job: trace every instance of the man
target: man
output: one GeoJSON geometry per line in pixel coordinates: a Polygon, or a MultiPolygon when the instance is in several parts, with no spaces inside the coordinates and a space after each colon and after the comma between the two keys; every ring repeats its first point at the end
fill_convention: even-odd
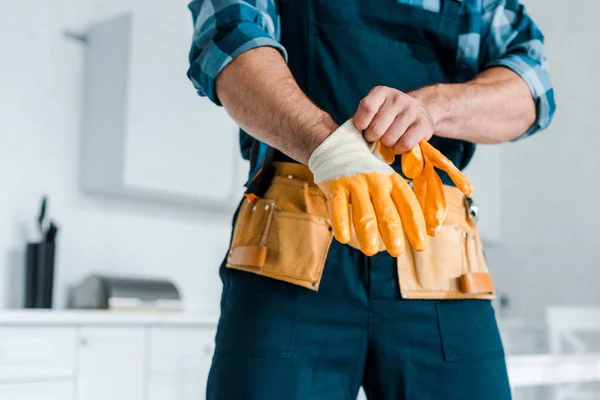
{"type": "Polygon", "coordinates": [[[503,400],[511,398],[503,350],[490,299],[495,296],[469,200],[470,190],[458,171],[468,164],[477,143],[492,144],[522,139],[547,127],[556,109],[543,50],[543,37],[518,0],[229,0],[191,1],[195,30],[188,75],[198,91],[226,109],[240,127],[241,154],[252,162],[247,192],[235,216],[230,250],[220,270],[223,286],[216,350],[207,388],[207,399],[356,399],[361,385],[370,399],[470,399],[503,400]]]}

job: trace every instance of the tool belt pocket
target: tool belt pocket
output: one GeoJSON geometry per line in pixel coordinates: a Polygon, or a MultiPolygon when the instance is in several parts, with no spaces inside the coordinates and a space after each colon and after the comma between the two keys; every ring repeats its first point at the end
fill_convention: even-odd
{"type": "Polygon", "coordinates": [[[456,299],[469,298],[492,299],[496,297],[494,287],[483,252],[482,246],[477,226],[469,223],[466,218],[450,215],[435,237],[429,237],[429,244],[423,252],[412,250],[401,255],[398,259],[398,270],[402,295],[406,298],[437,299],[456,299]]]}
{"type": "Polygon", "coordinates": [[[302,212],[285,209],[278,205],[276,200],[260,198],[252,201],[245,200],[240,209],[234,229],[231,247],[227,259],[226,267],[250,272],[302,286],[314,290],[318,290],[326,258],[333,236],[329,221],[321,217],[302,212]]]}

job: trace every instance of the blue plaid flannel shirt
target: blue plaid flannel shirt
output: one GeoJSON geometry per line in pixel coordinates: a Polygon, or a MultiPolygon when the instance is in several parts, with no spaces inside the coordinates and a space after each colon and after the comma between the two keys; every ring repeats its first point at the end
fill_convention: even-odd
{"type": "MultiPolygon", "coordinates": [[[[463,5],[461,31],[458,38],[457,68],[459,81],[467,81],[484,69],[494,66],[505,66],[518,74],[527,82],[536,105],[537,119],[529,130],[517,139],[529,136],[547,127],[555,112],[555,103],[552,85],[548,73],[548,67],[543,47],[544,36],[518,0],[462,0],[463,5]]],[[[200,96],[208,96],[216,105],[221,105],[215,90],[215,78],[226,65],[243,52],[259,46],[270,46],[278,49],[287,61],[286,49],[279,43],[279,18],[277,12],[276,0],[192,0],[188,7],[192,14],[194,26],[194,35],[189,57],[190,66],[187,74],[200,96]]],[[[420,7],[433,11],[440,11],[440,0],[391,0],[420,7]]]]}

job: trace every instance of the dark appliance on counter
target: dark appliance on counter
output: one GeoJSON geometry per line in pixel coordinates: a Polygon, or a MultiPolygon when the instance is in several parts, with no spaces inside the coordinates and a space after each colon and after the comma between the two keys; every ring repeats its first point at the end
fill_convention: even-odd
{"type": "Polygon", "coordinates": [[[182,302],[178,289],[172,282],[162,279],[158,279],[122,276],[112,276],[97,274],[92,274],[81,281],[73,290],[71,296],[70,308],[139,311],[182,311],[182,302]]]}

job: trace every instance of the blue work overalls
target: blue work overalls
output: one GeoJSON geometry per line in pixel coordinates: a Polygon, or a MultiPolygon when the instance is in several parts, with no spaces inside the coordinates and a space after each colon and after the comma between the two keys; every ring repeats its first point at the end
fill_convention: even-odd
{"type": "MultiPolygon", "coordinates": [[[[330,247],[319,290],[315,291],[248,272],[221,267],[220,272],[224,287],[221,302],[221,315],[216,340],[216,350],[207,386],[207,399],[215,400],[354,400],[362,385],[370,400],[506,400],[511,398],[502,345],[490,300],[407,300],[400,297],[396,260],[384,252],[369,258],[357,250],[334,241],[330,247]]],[[[282,43],[288,51],[290,69],[303,91],[340,124],[353,115],[361,99],[375,86],[384,85],[407,92],[426,85],[456,81],[454,75],[461,4],[455,0],[442,0],[439,13],[392,0],[282,0],[280,4],[282,43]]],[[[461,168],[466,167],[475,147],[465,142],[434,137],[430,142],[461,168]]],[[[276,150],[274,157],[276,161],[292,161],[276,150]]],[[[441,174],[444,183],[452,184],[445,174],[441,174]]]]}

